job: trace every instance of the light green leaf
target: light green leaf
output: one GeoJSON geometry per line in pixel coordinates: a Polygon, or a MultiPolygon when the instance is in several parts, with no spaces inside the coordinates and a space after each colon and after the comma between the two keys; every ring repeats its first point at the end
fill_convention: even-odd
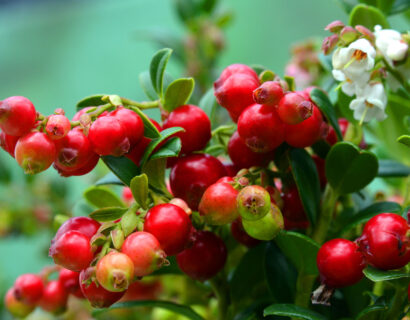
{"type": "Polygon", "coordinates": [[[369,279],[375,282],[382,281],[393,280],[403,278],[409,278],[410,276],[409,272],[401,271],[386,271],[374,268],[370,266],[369,266],[363,270],[364,275],[369,279]]]}
{"type": "Polygon", "coordinates": [[[95,211],[90,214],[89,216],[93,219],[100,222],[107,222],[116,220],[122,217],[124,213],[128,210],[127,208],[119,207],[109,207],[105,208],[102,208],[95,211]]]}
{"type": "Polygon", "coordinates": [[[147,209],[147,205],[148,191],[148,179],[146,174],[141,174],[141,175],[134,177],[131,181],[130,186],[133,196],[136,201],[143,209],[147,209]]]}
{"type": "Polygon", "coordinates": [[[385,29],[389,28],[389,24],[386,18],[382,12],[378,8],[371,6],[363,4],[357,4],[353,9],[350,14],[349,19],[349,25],[351,26],[362,25],[371,30],[374,30],[375,25],[381,25],[385,29]]]}
{"type": "Polygon", "coordinates": [[[150,64],[150,76],[153,88],[161,98],[163,94],[163,81],[165,69],[169,59],[172,53],[172,49],[165,48],[158,51],[153,57],[150,64]]]}
{"type": "Polygon", "coordinates": [[[180,78],[170,83],[166,90],[164,98],[164,109],[170,112],[178,107],[183,105],[187,103],[193,92],[195,83],[193,78],[180,78]]]}
{"type": "Polygon", "coordinates": [[[105,102],[101,99],[106,95],[102,94],[97,94],[95,95],[89,96],[84,98],[78,102],[77,103],[76,107],[77,111],[86,107],[93,106],[99,106],[105,104],[105,102]]]}
{"type": "Polygon", "coordinates": [[[107,188],[93,186],[89,188],[84,192],[84,197],[87,201],[89,203],[94,206],[99,208],[110,207],[124,207],[124,204],[120,198],[113,192],[107,188]]]}

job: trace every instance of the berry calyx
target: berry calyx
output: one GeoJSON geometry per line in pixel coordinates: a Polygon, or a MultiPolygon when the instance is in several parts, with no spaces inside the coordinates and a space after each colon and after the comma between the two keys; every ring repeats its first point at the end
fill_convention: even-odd
{"type": "Polygon", "coordinates": [[[35,124],[36,118],[36,111],[34,106],[31,101],[24,97],[20,96],[12,96],[0,102],[0,129],[9,135],[16,136],[22,136],[30,132],[33,128],[35,124]]]}
{"type": "Polygon", "coordinates": [[[31,132],[24,136],[19,139],[16,145],[15,150],[15,157],[19,165],[23,168],[25,173],[30,174],[35,174],[45,170],[51,166],[54,161],[56,157],[56,150],[55,146],[53,142],[45,133],[39,132],[31,132]]]}
{"type": "Polygon", "coordinates": [[[98,261],[96,268],[96,277],[98,281],[106,290],[114,292],[121,292],[127,290],[134,276],[134,266],[132,260],[125,254],[118,252],[110,252],[98,261]]]}
{"type": "Polygon", "coordinates": [[[117,109],[109,113],[108,115],[116,118],[120,123],[124,129],[126,135],[129,141],[130,147],[131,148],[137,144],[143,137],[144,131],[144,126],[142,120],[138,114],[131,110],[127,109],[123,107],[118,107],[117,109]]]}
{"type": "Polygon", "coordinates": [[[225,264],[227,256],[227,250],[223,240],[213,233],[208,231],[197,231],[194,235],[194,240],[191,247],[177,255],[177,261],[178,265],[182,271],[192,278],[197,280],[204,281],[211,278],[221,271],[225,264]]]}
{"type": "Polygon", "coordinates": [[[46,284],[44,290],[43,295],[38,305],[44,310],[55,314],[63,312],[65,309],[67,304],[68,294],[61,283],[57,280],[52,280],[46,284]]]}
{"type": "Polygon", "coordinates": [[[239,218],[232,222],[230,230],[232,235],[235,239],[238,242],[244,245],[249,248],[253,247],[259,244],[260,240],[255,239],[248,235],[243,227],[242,220],[240,216],[239,218]]]}
{"type": "Polygon", "coordinates": [[[7,292],[4,299],[4,304],[6,308],[14,317],[18,317],[23,318],[27,316],[35,309],[36,305],[34,304],[27,304],[23,302],[16,299],[14,292],[14,286],[7,291],[7,292]]]}
{"type": "Polygon", "coordinates": [[[159,241],[157,240],[155,236],[147,232],[142,231],[140,232],[135,232],[129,235],[125,240],[121,248],[121,252],[127,255],[132,261],[134,265],[134,273],[136,277],[141,277],[150,274],[161,267],[166,261],[166,253],[161,249],[159,241]]]}
{"type": "Polygon", "coordinates": [[[247,234],[256,239],[259,240],[269,241],[275,238],[280,231],[284,228],[284,224],[282,215],[279,208],[275,205],[271,203],[271,208],[267,214],[262,218],[258,220],[247,220],[243,219],[242,222],[244,228],[247,234]]]}
{"type": "Polygon", "coordinates": [[[37,275],[33,274],[25,274],[18,277],[15,282],[14,287],[14,294],[16,299],[27,304],[33,304],[37,302],[41,299],[43,293],[44,287],[43,281],[41,277],[37,275]]]}
{"type": "Polygon", "coordinates": [[[45,129],[45,131],[49,137],[53,140],[57,140],[61,139],[67,135],[71,128],[71,125],[69,119],[64,115],[59,114],[55,114],[48,117],[47,123],[45,129]]]}
{"type": "Polygon", "coordinates": [[[284,95],[280,101],[278,105],[277,110],[278,115],[282,122],[292,125],[300,123],[305,120],[309,118],[312,114],[313,110],[313,103],[306,99],[301,95],[295,92],[289,92],[284,95]]]}
{"type": "Polygon", "coordinates": [[[253,97],[254,101],[258,104],[262,104],[267,105],[274,106],[278,105],[279,101],[280,101],[284,94],[283,89],[279,82],[275,81],[267,81],[263,83],[258,87],[258,88],[253,91],[253,97]]]}
{"type": "Polygon", "coordinates": [[[332,239],[321,246],[317,256],[317,264],[320,274],[321,281],[329,287],[334,288],[339,288],[355,284],[362,279],[363,275],[362,271],[366,265],[364,257],[356,243],[345,239],[332,239]]]}
{"type": "Polygon", "coordinates": [[[155,236],[159,242],[161,247],[168,256],[175,255],[184,250],[189,241],[190,234],[192,226],[190,218],[184,210],[178,206],[169,203],[167,204],[160,204],[153,207],[147,213],[144,224],[144,231],[148,232],[155,236]]]}
{"type": "Polygon", "coordinates": [[[237,205],[239,213],[243,219],[248,220],[258,220],[262,218],[270,211],[271,205],[270,194],[263,187],[256,185],[250,185],[252,186],[247,186],[240,191],[237,197],[237,205]]]}

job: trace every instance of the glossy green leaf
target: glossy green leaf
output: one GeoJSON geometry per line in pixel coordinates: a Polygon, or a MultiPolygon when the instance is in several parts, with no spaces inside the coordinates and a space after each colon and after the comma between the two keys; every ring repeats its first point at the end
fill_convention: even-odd
{"type": "Polygon", "coordinates": [[[141,175],[134,177],[131,181],[130,186],[133,196],[136,201],[143,209],[147,209],[148,187],[148,178],[146,174],[141,174],[141,175]]]}
{"type": "Polygon", "coordinates": [[[128,108],[129,108],[138,114],[143,122],[144,126],[144,136],[153,139],[160,137],[160,134],[158,130],[148,117],[138,108],[134,106],[128,106],[128,108]]]}
{"type": "Polygon", "coordinates": [[[357,4],[353,9],[350,14],[349,19],[349,25],[351,26],[362,25],[366,27],[372,31],[376,25],[380,25],[384,28],[389,28],[389,24],[386,18],[382,12],[378,8],[371,6],[363,4],[357,4]]]}
{"type": "Polygon", "coordinates": [[[410,175],[410,167],[403,164],[399,162],[392,160],[386,160],[381,159],[379,162],[378,176],[381,177],[406,177],[410,175]]]}
{"type": "Polygon", "coordinates": [[[266,299],[261,301],[260,300],[254,303],[253,303],[248,307],[240,312],[236,314],[233,320],[253,320],[260,319],[263,315],[263,310],[273,302],[266,299]]]}
{"type": "Polygon", "coordinates": [[[94,184],[98,186],[103,185],[119,185],[123,186],[124,184],[116,175],[111,172],[110,172],[107,174],[102,178],[98,180],[98,181],[94,184]]]}
{"type": "Polygon", "coordinates": [[[131,179],[141,173],[140,169],[129,159],[125,157],[103,156],[102,159],[107,166],[125,185],[130,186],[131,179]]]}
{"type": "Polygon", "coordinates": [[[388,306],[385,301],[384,297],[381,298],[383,299],[380,298],[376,300],[374,304],[370,305],[365,308],[356,316],[355,320],[369,320],[378,319],[381,317],[377,317],[377,313],[380,313],[385,311],[388,310],[388,306]]]}
{"type": "Polygon", "coordinates": [[[153,57],[150,64],[150,75],[152,86],[161,98],[163,94],[163,81],[165,69],[169,59],[172,53],[172,49],[165,48],[158,51],[153,57]]]}
{"type": "Polygon", "coordinates": [[[317,253],[320,247],[315,241],[308,237],[300,233],[288,231],[287,232],[283,231],[274,240],[278,246],[284,254],[292,263],[298,270],[299,272],[303,271],[304,274],[309,275],[317,275],[318,271],[317,267],[316,260],[317,253]]]}
{"type": "Polygon", "coordinates": [[[193,78],[180,78],[170,83],[165,92],[164,99],[164,109],[170,112],[178,107],[186,104],[191,96],[194,89],[195,82],[193,78]]]}
{"type": "Polygon", "coordinates": [[[165,181],[166,158],[158,158],[160,159],[149,160],[142,168],[142,172],[146,174],[148,178],[149,184],[153,188],[167,196],[171,196],[166,186],[165,181]]]}
{"type": "Polygon", "coordinates": [[[139,219],[136,213],[136,208],[132,207],[127,210],[127,211],[122,217],[120,224],[123,231],[125,237],[126,237],[134,231],[137,227],[139,220],[139,219]]]}
{"type": "Polygon", "coordinates": [[[152,85],[150,74],[148,71],[143,71],[145,72],[140,73],[139,77],[139,81],[142,88],[144,92],[149,99],[153,101],[158,99],[158,95],[152,85]]]}
{"type": "Polygon", "coordinates": [[[178,137],[172,137],[161,146],[159,150],[153,152],[150,157],[150,160],[153,160],[161,158],[176,157],[178,156],[181,150],[182,145],[181,143],[181,139],[178,137]]]}
{"type": "Polygon", "coordinates": [[[271,315],[286,316],[291,317],[295,319],[316,320],[327,320],[326,317],[314,311],[301,307],[291,304],[274,304],[264,309],[264,316],[271,315]]]}
{"type": "Polygon", "coordinates": [[[410,135],[403,135],[398,138],[397,137],[397,142],[401,143],[407,146],[408,147],[410,147],[410,135]]]}
{"type": "Polygon", "coordinates": [[[291,91],[295,91],[296,89],[295,81],[294,77],[288,76],[287,77],[285,74],[284,79],[286,82],[288,86],[290,92],[291,91]]]}
{"type": "Polygon", "coordinates": [[[341,234],[343,234],[354,228],[358,225],[368,221],[369,219],[378,214],[386,212],[394,213],[398,213],[401,211],[401,207],[398,203],[394,202],[376,202],[365,208],[350,218],[342,229],[341,234]]]}
{"type": "Polygon", "coordinates": [[[334,190],[339,194],[346,194],[361,190],[363,188],[369,184],[376,176],[378,171],[378,161],[375,155],[368,151],[362,151],[355,145],[349,142],[339,142],[334,145],[329,152],[326,158],[325,170],[327,179],[334,190]]]}
{"type": "Polygon", "coordinates": [[[303,149],[296,148],[289,151],[289,158],[292,172],[302,201],[303,206],[306,212],[310,222],[314,225],[316,222],[318,214],[320,210],[320,199],[321,193],[320,188],[320,184],[317,171],[316,166],[311,156],[303,149]]]}
{"type": "Polygon", "coordinates": [[[375,282],[393,280],[403,278],[408,278],[410,277],[410,273],[409,273],[405,271],[386,271],[374,268],[370,266],[369,266],[363,270],[364,275],[369,279],[375,282]]]}
{"type": "Polygon", "coordinates": [[[343,140],[342,134],[341,133],[336,115],[335,109],[328,97],[323,91],[317,88],[315,88],[310,92],[310,96],[312,100],[324,114],[329,121],[329,122],[334,129],[337,136],[339,140],[343,140]]]}
{"type": "Polygon", "coordinates": [[[122,217],[124,213],[128,210],[127,208],[119,207],[106,207],[108,208],[103,208],[96,210],[89,215],[91,218],[97,221],[102,222],[114,221],[122,217]]]}
{"type": "Polygon", "coordinates": [[[77,101],[76,109],[78,110],[82,109],[86,107],[93,106],[99,106],[105,104],[105,102],[101,99],[106,95],[101,94],[98,94],[90,96],[84,98],[78,102],[77,101]]]}
{"type": "Polygon", "coordinates": [[[123,201],[113,192],[109,189],[105,187],[100,187],[92,186],[87,189],[84,193],[84,197],[87,201],[89,203],[94,206],[99,208],[110,207],[124,207],[123,201]]]}
{"type": "Polygon", "coordinates": [[[93,312],[93,316],[100,314],[113,309],[127,309],[135,307],[149,307],[166,309],[173,312],[184,316],[189,319],[194,320],[204,320],[204,318],[194,311],[191,307],[167,301],[155,300],[143,300],[139,301],[133,301],[117,303],[110,307],[110,308],[99,310],[93,312]]]}
{"type": "Polygon", "coordinates": [[[151,155],[158,146],[170,137],[176,133],[183,131],[184,131],[184,129],[180,127],[172,127],[161,131],[161,135],[159,138],[155,139],[152,140],[147,147],[142,158],[140,162],[141,166],[143,166],[149,159],[151,155]]]}

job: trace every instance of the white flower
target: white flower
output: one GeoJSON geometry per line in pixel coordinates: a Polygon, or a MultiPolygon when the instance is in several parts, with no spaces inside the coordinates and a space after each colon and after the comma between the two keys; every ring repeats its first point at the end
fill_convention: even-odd
{"type": "Polygon", "coordinates": [[[375,28],[375,42],[376,46],[391,65],[393,61],[399,61],[404,59],[408,50],[408,44],[402,39],[402,35],[398,31],[390,29],[382,29],[380,25],[376,25],[375,28]]]}
{"type": "Polygon", "coordinates": [[[353,82],[353,80],[346,77],[345,73],[343,71],[334,69],[333,71],[332,69],[332,74],[335,80],[342,81],[342,83],[341,88],[344,93],[349,96],[352,96],[357,93],[355,92],[362,89],[367,83],[370,77],[370,73],[364,73],[364,77],[362,78],[360,82],[353,82]]]}
{"type": "Polygon", "coordinates": [[[387,97],[385,93],[383,85],[380,83],[366,85],[363,90],[359,90],[356,94],[357,95],[356,99],[352,100],[349,106],[350,110],[354,110],[354,118],[362,122],[368,122],[374,118],[379,121],[383,120],[388,116],[385,114],[385,110],[387,101],[387,97]]]}

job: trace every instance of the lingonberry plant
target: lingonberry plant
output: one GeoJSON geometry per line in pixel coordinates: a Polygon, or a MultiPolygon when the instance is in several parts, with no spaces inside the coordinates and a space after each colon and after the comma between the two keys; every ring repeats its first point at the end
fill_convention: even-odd
{"type": "MultiPolygon", "coordinates": [[[[25,317],[37,307],[56,315],[66,311],[69,297],[88,300],[93,308],[126,308],[145,306],[167,309],[193,320],[214,319],[223,320],[274,319],[278,316],[307,319],[405,319],[410,313],[408,300],[410,249],[410,203],[408,158],[399,163],[377,151],[378,132],[373,126],[395,112],[389,103],[409,103],[409,35],[390,29],[382,10],[393,13],[401,5],[380,3],[380,8],[360,4],[351,9],[349,25],[337,20],[325,28],[333,34],[325,39],[322,48],[325,55],[332,54],[331,62],[307,43],[295,51],[286,76],[280,77],[267,68],[236,63],[228,66],[214,80],[213,86],[200,100],[193,97],[194,79],[185,77],[165,82],[165,68],[173,50],[164,48],[155,54],[146,73],[141,76],[141,85],[150,101],[139,102],[112,94],[88,96],[77,103],[77,114],[70,122],[61,108],[49,117],[36,112],[33,103],[25,97],[9,97],[0,102],[0,146],[12,156],[27,174],[36,174],[52,166],[64,177],[87,174],[101,161],[112,171],[84,192],[85,200],[94,207],[87,217],[73,217],[61,224],[51,243],[49,253],[56,264],[38,274],[21,275],[5,296],[5,306],[15,317],[25,317]],[[163,275],[187,276],[183,294],[174,291],[158,300],[161,282],[145,283],[140,279],[163,275]],[[380,201],[368,187],[372,180],[396,176],[396,190],[404,192],[393,201],[380,201]],[[161,124],[147,117],[143,110],[159,108],[161,124]],[[123,185],[122,200],[108,186],[123,185]],[[229,123],[220,124],[216,116],[222,113],[229,123]],[[369,131],[373,140],[365,141],[363,131],[369,131]]],[[[402,130],[402,136],[388,143],[409,145],[410,137],[402,130]]],[[[196,72],[203,93],[209,72],[196,72]]],[[[210,58],[201,67],[211,66],[215,60],[210,58]]],[[[202,7],[205,18],[212,8],[202,7]]]]}

